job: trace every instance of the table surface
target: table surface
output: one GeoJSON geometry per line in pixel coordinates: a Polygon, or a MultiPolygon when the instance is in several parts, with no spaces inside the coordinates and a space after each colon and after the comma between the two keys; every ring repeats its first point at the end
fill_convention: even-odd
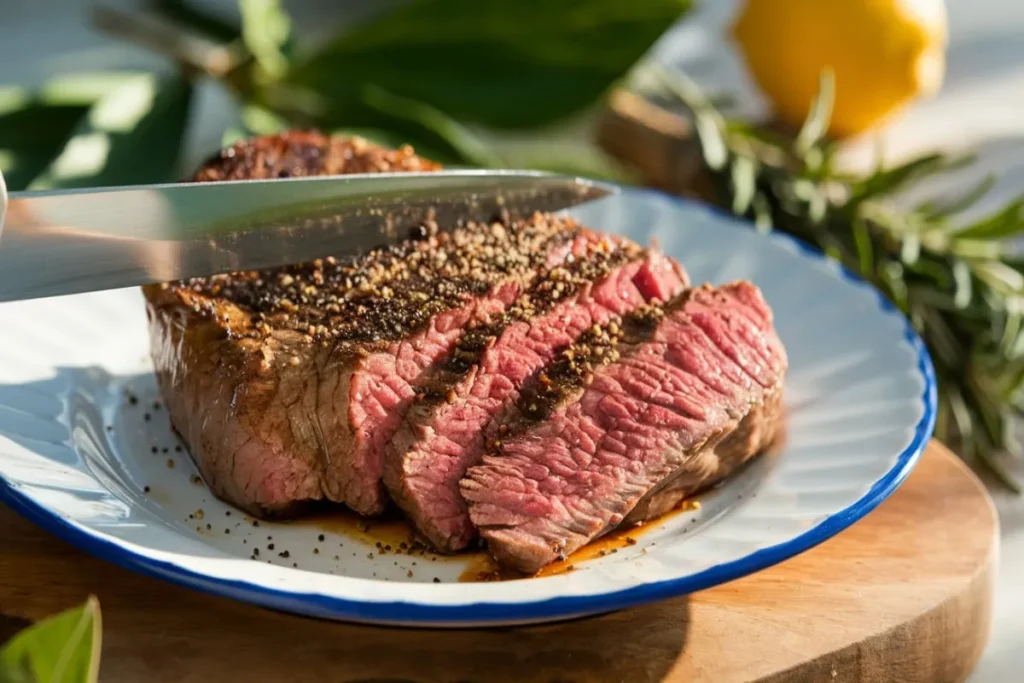
{"type": "Polygon", "coordinates": [[[751,683],[786,682],[875,683],[881,679],[903,683],[956,682],[972,668],[982,653],[990,615],[997,546],[995,513],[979,482],[956,457],[938,444],[931,444],[903,486],[856,525],[795,558],[730,583],[689,595],[591,618],[512,629],[444,630],[383,628],[303,618],[205,594],[115,567],[84,554],[0,507],[0,638],[29,620],[52,614],[94,592],[102,606],[103,650],[101,669],[104,683],[198,683],[252,680],[293,683],[335,680],[353,683],[471,681],[493,683],[547,683],[558,681],[653,683],[751,683]]]}
{"type": "MultiPolygon", "coordinates": [[[[968,174],[994,173],[999,179],[989,201],[994,204],[1024,190],[1024,58],[1024,4],[1002,0],[947,0],[950,17],[950,40],[947,77],[942,91],[933,99],[919,104],[887,128],[883,135],[887,158],[894,159],[935,148],[978,151],[979,161],[968,174]]],[[[75,0],[4,0],[0,32],[0,84],[34,84],[56,73],[126,67],[165,68],[163,60],[132,47],[110,41],[88,27],[88,4],[75,0]]],[[[701,83],[736,95],[741,108],[752,113],[764,112],[764,104],[747,78],[733,49],[721,36],[735,10],[738,0],[705,1],[699,10],[664,38],[654,52],[661,61],[684,68],[701,83]]],[[[1024,651],[1015,646],[1024,639],[1024,584],[1015,579],[1024,574],[1024,498],[1015,498],[993,487],[1001,522],[1003,544],[991,643],[971,683],[1000,683],[1020,680],[1019,670],[1024,664],[1024,651]]],[[[221,134],[238,116],[225,92],[210,84],[199,91],[182,166],[190,168],[219,144],[221,134]]],[[[292,0],[288,3],[301,30],[323,35],[331,27],[320,19],[325,7],[336,15],[339,5],[356,6],[354,1],[292,0]]],[[[849,146],[844,159],[854,167],[872,163],[872,142],[864,139],[849,146]]],[[[927,193],[938,193],[966,182],[960,175],[924,188],[927,193]]],[[[104,5],[130,8],[143,4],[140,0],[105,0],[104,5]]],[[[231,13],[234,0],[207,0],[206,4],[231,13]]],[[[1024,479],[1024,464],[1014,467],[1024,479]]]]}

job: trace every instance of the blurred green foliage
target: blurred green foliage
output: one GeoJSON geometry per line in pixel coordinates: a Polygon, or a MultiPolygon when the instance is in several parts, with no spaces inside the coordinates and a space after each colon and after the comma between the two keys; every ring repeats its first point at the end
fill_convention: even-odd
{"type": "MultiPolygon", "coordinates": [[[[533,149],[543,150],[545,137],[586,123],[586,116],[690,6],[690,0],[471,0],[411,0],[347,29],[317,46],[306,46],[280,0],[239,0],[239,18],[233,22],[183,0],[153,0],[144,19],[163,18],[163,40],[154,42],[148,29],[138,27],[137,41],[163,51],[177,63],[177,73],[157,74],[122,73],[73,75],[64,84],[38,92],[0,88],[0,166],[12,190],[125,184],[172,181],[188,172],[178,166],[196,84],[201,79],[216,79],[236,97],[240,113],[238,124],[225,131],[224,142],[292,127],[313,127],[330,132],[355,133],[388,145],[411,143],[421,153],[449,165],[493,167],[515,164],[621,179],[623,171],[585,138],[534,160],[509,151],[500,141],[505,134],[536,139],[533,149]]],[[[132,38],[130,25],[117,33],[132,38]]]]}
{"type": "Polygon", "coordinates": [[[40,621],[18,633],[0,649],[0,683],[93,683],[97,680],[101,645],[101,619],[98,601],[91,596],[85,604],[40,621]]]}

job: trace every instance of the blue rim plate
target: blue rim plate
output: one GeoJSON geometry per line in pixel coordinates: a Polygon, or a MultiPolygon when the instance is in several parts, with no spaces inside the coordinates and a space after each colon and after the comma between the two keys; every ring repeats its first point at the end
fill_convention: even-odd
{"type": "Polygon", "coordinates": [[[757,234],[750,226],[701,205],[645,190],[626,189],[620,194],[573,211],[586,224],[659,246],[682,262],[696,282],[750,279],[763,289],[791,360],[786,385],[787,441],[775,456],[762,458],[701,499],[700,508],[655,523],[619,552],[581,562],[570,573],[505,582],[459,582],[476,557],[436,558],[377,547],[373,535],[330,520],[288,524],[258,523],[219,502],[193,480],[195,471],[168,428],[148,362],[145,316],[139,292],[127,290],[0,305],[0,499],[42,528],[104,560],[181,585],[275,609],[331,619],[414,626],[457,627],[535,623],[611,611],[697,591],[755,572],[812,548],[857,521],[886,499],[910,473],[932,434],[936,412],[936,383],[926,348],[903,316],[872,288],[816,251],[780,234],[757,234]]]}

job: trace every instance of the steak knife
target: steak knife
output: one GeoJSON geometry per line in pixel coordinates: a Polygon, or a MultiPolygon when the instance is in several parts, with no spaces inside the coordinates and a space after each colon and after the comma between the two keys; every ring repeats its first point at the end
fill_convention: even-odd
{"type": "Polygon", "coordinates": [[[343,257],[399,242],[430,220],[443,229],[465,220],[490,221],[505,212],[512,218],[565,209],[617,192],[614,185],[573,177],[530,171],[457,170],[441,172],[375,174],[152,185],[7,194],[0,174],[0,301],[19,300],[149,284],[236,271],[288,265],[327,256],[343,257]]]}

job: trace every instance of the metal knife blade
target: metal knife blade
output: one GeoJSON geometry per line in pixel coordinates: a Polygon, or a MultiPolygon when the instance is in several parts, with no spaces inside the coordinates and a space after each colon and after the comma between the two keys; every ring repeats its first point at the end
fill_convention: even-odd
{"type": "Polygon", "coordinates": [[[399,173],[180,184],[10,194],[4,215],[2,183],[0,179],[0,299],[1,302],[141,285],[233,271],[269,268],[329,256],[344,257],[407,239],[410,230],[432,219],[443,229],[463,220],[491,221],[503,210],[513,217],[561,210],[614,193],[616,186],[577,178],[530,171],[488,171],[470,170],[433,173],[399,173]]]}

